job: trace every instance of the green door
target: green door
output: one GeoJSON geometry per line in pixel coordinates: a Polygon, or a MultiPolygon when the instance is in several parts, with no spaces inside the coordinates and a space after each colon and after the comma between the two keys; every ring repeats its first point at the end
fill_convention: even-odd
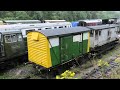
{"type": "Polygon", "coordinates": [[[61,53],[61,55],[60,53],[61,57],[61,63],[69,60],[72,58],[72,46],[73,40],[72,36],[68,36],[66,37],[62,37],[60,40],[61,44],[60,47],[61,51],[60,49],[61,53]]]}
{"type": "Polygon", "coordinates": [[[83,50],[82,54],[83,54],[87,53],[88,45],[88,32],[86,33],[87,32],[83,33],[83,41],[82,42],[83,48],[82,52],[83,50]]]}
{"type": "Polygon", "coordinates": [[[63,36],[60,40],[61,45],[60,43],[60,48],[61,54],[60,52],[61,58],[61,62],[64,62],[72,59],[81,55],[82,55],[83,51],[83,44],[82,40],[83,42],[82,37],[83,34],[77,34],[79,35],[75,35],[64,37],[63,36]]]}
{"type": "Polygon", "coordinates": [[[82,53],[82,34],[77,34],[79,35],[73,35],[73,44],[72,49],[73,49],[72,51],[73,55],[72,53],[73,58],[74,58],[81,55],[82,53]]]}

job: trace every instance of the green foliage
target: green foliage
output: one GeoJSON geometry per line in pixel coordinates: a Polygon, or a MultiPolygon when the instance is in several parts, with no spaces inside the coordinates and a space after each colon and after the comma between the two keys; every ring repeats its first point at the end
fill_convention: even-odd
{"type": "Polygon", "coordinates": [[[120,12],[116,11],[0,11],[0,21],[1,19],[4,20],[2,19],[9,20],[7,19],[12,20],[17,19],[17,20],[21,19],[19,20],[25,19],[23,20],[30,19],[38,19],[36,20],[43,19],[63,19],[69,21],[74,21],[82,19],[89,19],[104,18],[109,18],[118,17],[119,19],[120,15],[120,12]]]}
{"type": "Polygon", "coordinates": [[[118,58],[116,59],[115,60],[116,63],[120,63],[120,58],[118,58]]]}
{"type": "Polygon", "coordinates": [[[75,75],[75,73],[71,71],[67,70],[65,72],[60,75],[58,75],[57,74],[56,79],[73,79],[73,78],[75,75]]]}
{"type": "Polygon", "coordinates": [[[101,67],[109,66],[108,62],[101,60],[99,60],[97,65],[101,67]]]}
{"type": "Polygon", "coordinates": [[[24,20],[31,19],[28,14],[24,11],[17,11],[16,13],[16,17],[15,18],[19,20],[19,19],[23,20],[26,19],[24,20]]]}

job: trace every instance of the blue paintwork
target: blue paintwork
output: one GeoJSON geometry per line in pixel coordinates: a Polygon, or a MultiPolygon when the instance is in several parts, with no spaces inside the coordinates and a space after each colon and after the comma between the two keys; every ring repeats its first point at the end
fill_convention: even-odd
{"type": "Polygon", "coordinates": [[[75,22],[71,22],[72,26],[73,27],[77,27],[79,22],[77,21],[73,21],[75,22]]]}

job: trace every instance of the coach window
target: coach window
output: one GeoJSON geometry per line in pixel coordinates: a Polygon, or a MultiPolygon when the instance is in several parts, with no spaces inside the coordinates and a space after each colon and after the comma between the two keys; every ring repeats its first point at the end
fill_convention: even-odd
{"type": "Polygon", "coordinates": [[[12,35],[11,38],[12,36],[12,42],[17,42],[17,38],[16,35],[12,35]]]}
{"type": "Polygon", "coordinates": [[[18,34],[18,41],[22,41],[22,35],[20,34],[18,34]]]}
{"type": "Polygon", "coordinates": [[[58,27],[53,27],[56,28],[58,27]]]}
{"type": "Polygon", "coordinates": [[[5,42],[7,43],[11,43],[12,42],[11,35],[5,35],[5,42]]]}
{"type": "Polygon", "coordinates": [[[44,28],[47,29],[51,29],[51,27],[46,27],[48,28],[44,28]]]}
{"type": "Polygon", "coordinates": [[[40,30],[42,29],[37,29],[40,30]]]}
{"type": "Polygon", "coordinates": [[[63,26],[58,27],[61,28],[63,28],[63,26]]]}

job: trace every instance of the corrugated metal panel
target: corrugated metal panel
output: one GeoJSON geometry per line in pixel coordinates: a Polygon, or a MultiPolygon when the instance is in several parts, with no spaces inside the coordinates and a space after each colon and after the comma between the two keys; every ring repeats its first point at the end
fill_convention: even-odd
{"type": "Polygon", "coordinates": [[[52,66],[51,63],[50,51],[49,44],[47,38],[43,35],[42,34],[36,32],[30,32],[27,37],[28,49],[28,55],[29,61],[33,62],[44,67],[48,68],[52,66]],[[38,33],[39,35],[39,40],[37,41],[33,39],[35,38],[32,38],[33,33],[34,33],[35,36],[35,33],[38,37],[38,33]]]}
{"type": "Polygon", "coordinates": [[[43,34],[47,37],[56,36],[60,36],[70,34],[74,34],[83,32],[90,31],[90,29],[85,27],[72,27],[70,28],[64,28],[54,29],[42,30],[38,31],[43,34]]]}

